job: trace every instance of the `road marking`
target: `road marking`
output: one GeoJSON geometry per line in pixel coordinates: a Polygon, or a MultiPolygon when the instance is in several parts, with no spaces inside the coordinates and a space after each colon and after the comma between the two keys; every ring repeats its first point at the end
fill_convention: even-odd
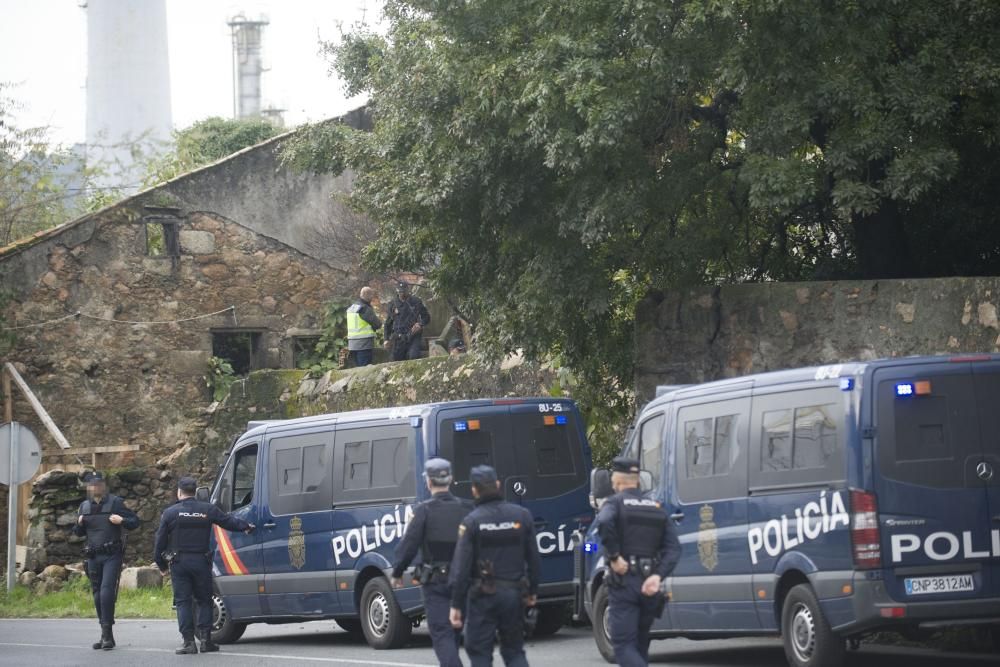
{"type": "MultiPolygon", "coordinates": [[[[368,665],[388,667],[433,667],[432,663],[416,663],[381,661],[357,659],[345,659],[277,654],[270,654],[221,651],[213,654],[220,657],[235,657],[242,658],[249,657],[282,660],[316,662],[341,664],[368,665]]],[[[28,643],[0,642],[0,646],[39,648],[53,648],[79,650],[81,645],[36,644],[28,643]]],[[[155,648],[132,648],[116,647],[115,651],[174,654],[174,650],[155,648]]]]}

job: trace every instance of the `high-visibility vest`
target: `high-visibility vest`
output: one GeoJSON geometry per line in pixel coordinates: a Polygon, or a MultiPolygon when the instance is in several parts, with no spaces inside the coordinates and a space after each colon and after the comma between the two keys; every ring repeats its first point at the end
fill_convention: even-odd
{"type": "Polygon", "coordinates": [[[363,304],[356,303],[347,309],[347,324],[348,340],[371,338],[375,337],[375,331],[371,324],[361,318],[360,313],[363,307],[363,304]]]}

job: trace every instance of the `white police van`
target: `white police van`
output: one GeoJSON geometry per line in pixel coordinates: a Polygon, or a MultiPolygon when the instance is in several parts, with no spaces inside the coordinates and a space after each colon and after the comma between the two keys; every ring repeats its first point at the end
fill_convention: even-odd
{"type": "MultiPolygon", "coordinates": [[[[991,626],[995,639],[1000,632],[1000,355],[892,359],[768,373],[693,386],[665,388],[642,411],[623,453],[639,459],[652,476],[652,493],[669,507],[681,538],[683,557],[667,582],[671,602],[654,628],[654,637],[709,638],[781,634],[789,664],[799,666],[838,665],[865,634],[892,629],[908,633],[964,625],[991,626]]],[[[614,659],[607,635],[607,600],[602,556],[592,529],[577,554],[578,612],[592,617],[597,646],[608,660],[614,659]]],[[[593,495],[610,495],[605,471],[593,471],[593,495]]]]}
{"type": "Polygon", "coordinates": [[[577,406],[565,398],[505,398],[446,402],[397,408],[364,410],[281,421],[252,423],[231,449],[209,496],[213,503],[258,526],[250,535],[215,528],[213,637],[220,642],[237,641],[249,623],[286,623],[333,618],[344,629],[365,638],[374,649],[403,646],[423,611],[419,586],[411,577],[404,588],[393,591],[388,580],[396,547],[412,514],[413,504],[429,497],[420,475],[425,459],[442,456],[453,463],[455,495],[471,498],[470,468],[482,464],[494,466],[502,480],[504,497],[532,511],[542,563],[535,635],[554,634],[563,623],[573,597],[572,560],[575,533],[594,518],[587,496],[591,454],[577,406]]]}

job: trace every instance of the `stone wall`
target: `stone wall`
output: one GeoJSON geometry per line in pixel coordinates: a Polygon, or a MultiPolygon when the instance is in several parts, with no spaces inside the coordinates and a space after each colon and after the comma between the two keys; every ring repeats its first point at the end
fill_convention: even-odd
{"type": "Polygon", "coordinates": [[[652,293],[638,305],[636,316],[636,390],[640,404],[651,397],[657,384],[695,383],[753,373],[818,364],[911,355],[1000,351],[1000,322],[996,313],[1000,300],[1000,278],[947,278],[914,280],[752,284],[699,288],[666,294],[652,293]]]}

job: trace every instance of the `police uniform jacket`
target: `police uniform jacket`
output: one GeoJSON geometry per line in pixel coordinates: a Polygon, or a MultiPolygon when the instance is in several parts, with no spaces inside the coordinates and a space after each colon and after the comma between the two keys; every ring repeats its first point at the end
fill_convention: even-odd
{"type": "Polygon", "coordinates": [[[454,554],[460,524],[472,509],[472,503],[459,498],[446,491],[433,494],[432,498],[417,505],[396,552],[397,558],[392,574],[393,578],[401,578],[403,572],[420,551],[422,564],[438,567],[449,564],[454,554]]]}
{"type": "Polygon", "coordinates": [[[664,578],[672,572],[680,557],[681,550],[676,528],[660,502],[645,497],[639,488],[625,490],[607,499],[603,504],[597,518],[597,530],[606,555],[609,561],[615,556],[653,559],[657,563],[652,573],[664,578]]]}
{"type": "Polygon", "coordinates": [[[200,554],[204,555],[210,553],[211,526],[216,524],[229,531],[244,531],[250,528],[249,523],[223,511],[213,504],[186,497],[168,508],[162,513],[159,527],[157,531],[154,552],[154,562],[163,570],[167,569],[166,552],[200,554]]]}
{"type": "Polygon", "coordinates": [[[122,541],[123,530],[132,530],[138,527],[140,523],[139,517],[126,507],[122,498],[108,493],[99,504],[89,500],[84,501],[79,508],[79,515],[83,516],[84,520],[82,525],[78,523],[73,526],[73,533],[78,536],[87,536],[87,547],[99,547],[103,545],[122,541]],[[113,514],[118,514],[123,518],[123,522],[118,525],[112,524],[109,517],[113,514]]]}
{"type": "Polygon", "coordinates": [[[394,333],[408,336],[414,324],[418,323],[426,327],[431,321],[430,315],[426,307],[418,297],[411,295],[404,301],[396,297],[390,304],[384,326],[384,333],[387,340],[394,333]]]}
{"type": "Polygon", "coordinates": [[[540,573],[540,561],[532,515],[526,508],[503,501],[500,497],[487,497],[477,501],[477,506],[462,522],[448,580],[452,587],[452,607],[463,608],[472,579],[479,576],[478,569],[480,561],[489,561],[493,564],[495,580],[499,582],[516,582],[526,577],[528,582],[528,595],[537,595],[540,573]]]}

